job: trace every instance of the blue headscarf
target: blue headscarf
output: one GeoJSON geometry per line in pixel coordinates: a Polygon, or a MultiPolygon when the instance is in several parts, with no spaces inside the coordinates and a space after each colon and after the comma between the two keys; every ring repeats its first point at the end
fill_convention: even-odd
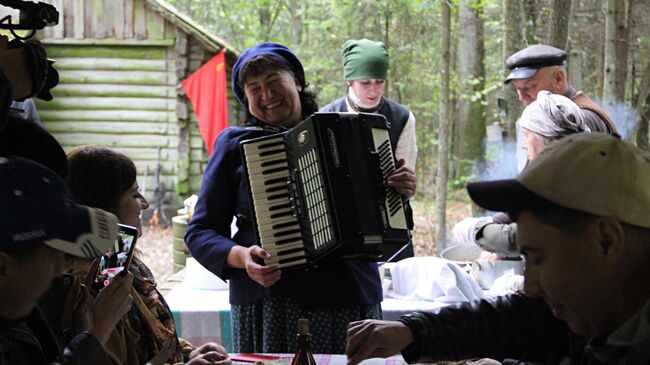
{"type": "Polygon", "coordinates": [[[303,66],[300,61],[291,49],[281,44],[270,42],[264,42],[247,49],[239,57],[234,65],[231,78],[232,84],[232,89],[237,99],[243,106],[247,105],[244,91],[239,87],[238,82],[241,73],[251,59],[256,56],[265,55],[272,55],[278,57],[286,63],[302,87],[305,88],[305,79],[303,66]]]}

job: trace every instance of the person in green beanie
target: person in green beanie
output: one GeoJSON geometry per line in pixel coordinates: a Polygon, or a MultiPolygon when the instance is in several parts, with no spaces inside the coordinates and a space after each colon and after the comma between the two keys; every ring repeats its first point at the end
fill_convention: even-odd
{"type": "MultiPolygon", "coordinates": [[[[398,162],[397,169],[386,181],[387,185],[392,187],[408,199],[415,195],[417,183],[414,171],[417,157],[417,149],[415,133],[415,118],[408,108],[388,98],[383,95],[386,83],[389,64],[389,55],[383,42],[374,41],[366,39],[356,40],[352,39],[345,42],[341,48],[341,53],[343,61],[343,74],[346,84],[346,95],[328,104],[318,111],[323,112],[358,112],[375,113],[384,115],[390,124],[389,133],[392,147],[398,162]]],[[[393,261],[413,256],[412,246],[405,248],[393,261]]]]}
{"type": "Polygon", "coordinates": [[[389,64],[389,55],[383,42],[379,42],[366,39],[346,41],[341,48],[341,53],[343,60],[343,72],[346,83],[346,95],[330,103],[319,110],[321,112],[357,112],[376,113],[384,115],[390,124],[390,135],[392,147],[398,161],[398,168],[395,172],[387,181],[388,185],[393,187],[399,192],[408,198],[412,198],[415,194],[416,188],[416,180],[414,172],[417,154],[417,149],[415,133],[415,117],[406,107],[383,96],[386,83],[389,64]]]}

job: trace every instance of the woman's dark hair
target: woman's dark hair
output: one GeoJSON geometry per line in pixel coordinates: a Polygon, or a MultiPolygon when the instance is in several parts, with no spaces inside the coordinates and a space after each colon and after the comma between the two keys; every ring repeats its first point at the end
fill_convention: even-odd
{"type": "Polygon", "coordinates": [[[67,184],[72,193],[74,198],[77,203],[102,209],[117,215],[120,196],[132,186],[136,180],[137,173],[136,168],[132,160],[124,154],[106,147],[90,146],[84,146],[73,149],[68,155],[68,171],[66,179],[67,184]]]}
{"type": "MultiPolygon", "coordinates": [[[[309,85],[306,81],[298,79],[289,65],[279,57],[267,54],[263,54],[252,58],[246,65],[242,71],[237,82],[239,87],[243,90],[245,81],[250,77],[256,77],[271,69],[275,69],[287,71],[293,76],[296,83],[302,86],[302,90],[298,92],[301,105],[303,119],[318,111],[318,106],[316,100],[316,94],[307,90],[309,85]]],[[[243,113],[243,117],[242,124],[247,125],[258,125],[262,123],[251,115],[249,109],[245,107],[243,113]]]]}

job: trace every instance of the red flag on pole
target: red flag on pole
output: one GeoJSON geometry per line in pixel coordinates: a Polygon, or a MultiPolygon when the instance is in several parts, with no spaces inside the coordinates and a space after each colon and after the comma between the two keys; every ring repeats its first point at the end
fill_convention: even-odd
{"type": "Polygon", "coordinates": [[[208,155],[211,156],[214,144],[217,137],[221,130],[225,129],[228,125],[227,91],[226,76],[225,49],[221,51],[195,72],[182,82],[182,86],[191,102],[198,119],[199,129],[208,150],[208,155]]]}

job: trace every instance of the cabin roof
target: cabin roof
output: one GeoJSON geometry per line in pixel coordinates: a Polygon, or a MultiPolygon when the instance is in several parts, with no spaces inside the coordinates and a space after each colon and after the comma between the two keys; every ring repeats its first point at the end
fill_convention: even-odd
{"type": "Polygon", "coordinates": [[[161,14],[164,18],[178,27],[185,32],[195,37],[208,50],[216,53],[222,49],[226,49],[226,51],[236,58],[240,55],[240,51],[235,48],[222,38],[214,34],[204,27],[197,23],[187,15],[180,12],[177,8],[163,0],[145,0],[147,5],[161,14]]]}

